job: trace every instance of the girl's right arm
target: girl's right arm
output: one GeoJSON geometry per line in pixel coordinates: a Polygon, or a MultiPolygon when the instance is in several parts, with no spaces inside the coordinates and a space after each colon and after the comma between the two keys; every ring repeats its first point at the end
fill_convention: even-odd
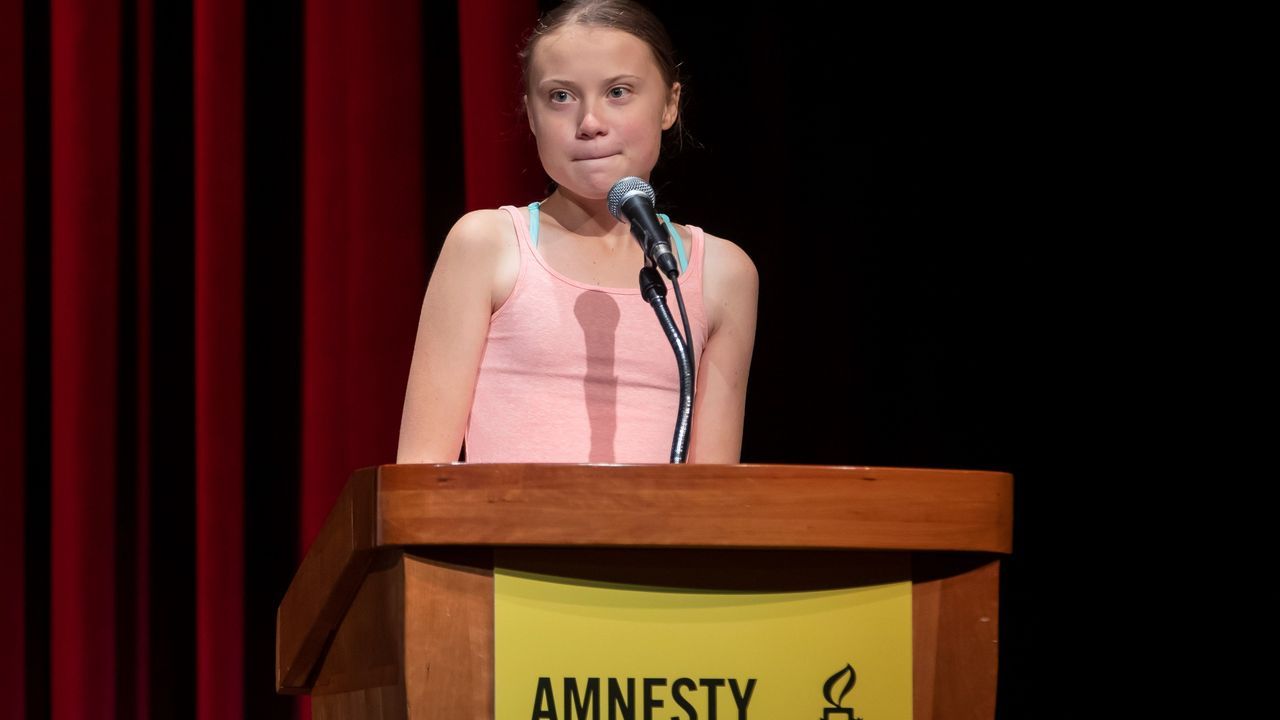
{"type": "Polygon", "coordinates": [[[457,461],[462,443],[491,314],[504,298],[495,297],[511,267],[512,231],[510,217],[501,210],[482,210],[465,214],[452,228],[443,245],[424,298],[406,392],[396,463],[448,463],[457,461]]]}

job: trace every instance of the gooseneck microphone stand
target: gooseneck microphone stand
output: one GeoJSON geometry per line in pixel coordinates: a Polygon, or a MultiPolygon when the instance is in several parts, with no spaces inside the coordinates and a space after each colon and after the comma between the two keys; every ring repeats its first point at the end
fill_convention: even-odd
{"type": "Polygon", "coordinates": [[[680,377],[680,395],[670,463],[686,463],[694,395],[694,372],[692,350],[680,333],[666,302],[666,286],[657,270],[647,265],[639,272],[639,282],[642,296],[653,308],[675,354],[680,377]]]}

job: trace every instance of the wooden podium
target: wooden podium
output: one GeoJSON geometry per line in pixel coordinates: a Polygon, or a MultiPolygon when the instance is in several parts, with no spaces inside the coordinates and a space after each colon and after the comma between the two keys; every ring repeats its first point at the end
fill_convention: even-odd
{"type": "Polygon", "coordinates": [[[276,687],[280,693],[311,694],[314,718],[492,718],[494,685],[494,565],[568,577],[670,586],[786,590],[911,580],[914,718],[994,718],[996,697],[999,557],[1011,551],[1013,477],[1004,473],[943,470],[769,465],[451,465],[387,465],[355,472],[299,568],[277,612],[276,687]]]}

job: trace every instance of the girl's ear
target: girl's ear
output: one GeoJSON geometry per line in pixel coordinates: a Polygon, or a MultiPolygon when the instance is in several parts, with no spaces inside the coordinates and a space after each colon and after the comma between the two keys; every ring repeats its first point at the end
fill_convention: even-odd
{"type": "Polygon", "coordinates": [[[536,137],[536,131],[534,127],[532,115],[529,110],[528,97],[526,93],[523,98],[525,113],[528,120],[531,133],[536,137]]]}
{"type": "Polygon", "coordinates": [[[672,86],[668,99],[663,111],[662,120],[662,128],[664,131],[673,126],[678,118],[679,112],[679,103],[681,88],[680,82],[674,82],[672,86]]]}

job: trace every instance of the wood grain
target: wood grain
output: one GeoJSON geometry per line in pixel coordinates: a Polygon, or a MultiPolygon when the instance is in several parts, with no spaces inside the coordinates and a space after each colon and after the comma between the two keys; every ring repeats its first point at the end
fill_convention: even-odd
{"type": "Polygon", "coordinates": [[[347,484],[287,590],[277,614],[276,673],[277,691],[284,693],[307,693],[325,648],[331,640],[362,584],[368,567],[373,558],[377,478],[376,468],[358,471],[347,484]]]}
{"type": "Polygon", "coordinates": [[[374,687],[315,697],[312,702],[312,720],[401,720],[405,717],[403,688],[389,687],[374,687]]]}
{"type": "Polygon", "coordinates": [[[397,549],[381,553],[371,564],[364,581],[324,655],[314,679],[311,694],[320,696],[381,687],[400,688],[400,705],[404,705],[403,666],[403,649],[405,602],[405,589],[403,551],[397,549]]]}
{"type": "Polygon", "coordinates": [[[445,720],[453,718],[493,718],[494,650],[494,599],[492,553],[485,549],[469,552],[437,551],[405,556],[405,681],[408,689],[406,717],[416,720],[445,720]]]}
{"type": "Polygon", "coordinates": [[[645,465],[619,466],[553,465],[423,465],[380,467],[377,542],[389,545],[510,545],[879,549],[1009,552],[1011,548],[1012,477],[1004,473],[940,470],[755,465],[645,465]]]}
{"type": "Polygon", "coordinates": [[[991,557],[930,554],[913,557],[913,653],[915,658],[914,691],[914,720],[991,720],[995,715],[998,661],[999,560],[991,557]]]}

